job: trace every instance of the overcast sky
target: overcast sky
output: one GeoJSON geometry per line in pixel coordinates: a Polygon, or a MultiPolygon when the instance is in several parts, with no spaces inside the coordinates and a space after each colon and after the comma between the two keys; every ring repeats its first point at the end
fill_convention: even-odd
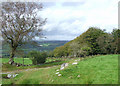
{"type": "Polygon", "coordinates": [[[47,38],[47,40],[72,40],[84,32],[90,27],[92,26],[101,28],[102,29],[106,29],[107,32],[111,32],[113,29],[118,27],[118,0],[81,0],[74,2],[66,2],[63,0],[58,1],[60,2],[43,2],[43,6],[44,8],[39,13],[39,15],[43,18],[47,18],[47,22],[45,26],[44,24],[43,30],[44,28],[44,34],[47,38]]]}

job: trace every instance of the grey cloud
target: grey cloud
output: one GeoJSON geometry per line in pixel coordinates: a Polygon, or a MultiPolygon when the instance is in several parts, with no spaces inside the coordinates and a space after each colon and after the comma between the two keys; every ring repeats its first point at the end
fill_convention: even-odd
{"type": "Polygon", "coordinates": [[[86,19],[85,17],[75,18],[74,16],[66,20],[63,19],[63,20],[58,23],[61,23],[66,22],[71,24],[72,23],[77,20],[84,22],[86,19]]]}
{"type": "Polygon", "coordinates": [[[56,5],[56,3],[54,2],[44,2],[42,3],[44,8],[46,8],[51,7],[56,5]]]}
{"type": "Polygon", "coordinates": [[[85,3],[85,1],[81,1],[83,2],[66,2],[62,3],[62,6],[78,6],[86,4],[85,3]]]}

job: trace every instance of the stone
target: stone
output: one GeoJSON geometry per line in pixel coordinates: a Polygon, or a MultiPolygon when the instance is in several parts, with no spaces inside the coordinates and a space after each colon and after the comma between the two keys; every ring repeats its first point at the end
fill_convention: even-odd
{"type": "Polygon", "coordinates": [[[76,76],[79,77],[80,77],[80,75],[76,76]]]}
{"type": "Polygon", "coordinates": [[[58,74],[59,74],[59,72],[55,73],[58,74]]]}
{"type": "Polygon", "coordinates": [[[77,64],[79,63],[75,62],[73,63],[72,64],[72,65],[77,64]]]}
{"type": "Polygon", "coordinates": [[[62,70],[69,65],[67,64],[69,63],[63,63],[61,66],[60,70],[62,70]]]}
{"type": "Polygon", "coordinates": [[[66,63],[65,66],[66,68],[68,65],[68,63],[66,63]]]}
{"type": "Polygon", "coordinates": [[[13,76],[10,74],[8,74],[7,77],[10,78],[13,76]]]}
{"type": "Polygon", "coordinates": [[[67,67],[68,65],[68,63],[64,63],[60,66],[63,67],[67,67]]]}
{"type": "Polygon", "coordinates": [[[61,76],[61,74],[58,74],[58,76],[61,76]]]}
{"type": "Polygon", "coordinates": [[[64,68],[65,67],[61,67],[60,70],[63,70],[64,68]]]}
{"type": "Polygon", "coordinates": [[[59,69],[55,70],[58,71],[59,71],[59,69]]]}

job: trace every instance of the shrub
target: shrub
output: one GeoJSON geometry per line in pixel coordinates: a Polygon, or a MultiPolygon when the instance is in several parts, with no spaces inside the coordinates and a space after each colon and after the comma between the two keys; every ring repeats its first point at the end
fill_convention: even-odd
{"type": "Polygon", "coordinates": [[[34,51],[30,51],[28,54],[28,57],[33,61],[31,62],[35,65],[38,64],[45,63],[47,57],[47,53],[45,52],[34,51]]]}

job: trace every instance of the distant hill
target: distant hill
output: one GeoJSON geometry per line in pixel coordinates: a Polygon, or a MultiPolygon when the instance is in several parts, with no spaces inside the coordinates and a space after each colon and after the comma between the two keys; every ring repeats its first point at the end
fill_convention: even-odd
{"type": "Polygon", "coordinates": [[[53,52],[54,52],[54,56],[57,57],[67,56],[74,57],[82,57],[90,55],[103,54],[113,54],[118,52],[119,51],[117,47],[118,43],[117,39],[116,41],[117,37],[116,39],[117,36],[114,34],[116,34],[120,36],[120,31],[118,29],[114,29],[112,33],[108,33],[103,30],[100,29],[96,27],[90,27],[87,31],[83,33],[79,36],[67,43],[62,46],[55,48],[53,52]]]}
{"type": "MultiPolygon", "coordinates": [[[[28,53],[28,52],[33,50],[42,51],[51,51],[55,49],[55,48],[63,45],[69,41],[63,41],[59,40],[61,41],[57,40],[46,41],[48,40],[44,41],[35,41],[35,43],[28,43],[17,49],[21,50],[21,49],[25,52],[23,53],[28,53]]],[[[8,44],[4,44],[4,42],[2,45],[3,49],[2,47],[2,52],[3,56],[4,56],[8,57],[9,55],[9,53],[10,49],[8,44]]]]}

